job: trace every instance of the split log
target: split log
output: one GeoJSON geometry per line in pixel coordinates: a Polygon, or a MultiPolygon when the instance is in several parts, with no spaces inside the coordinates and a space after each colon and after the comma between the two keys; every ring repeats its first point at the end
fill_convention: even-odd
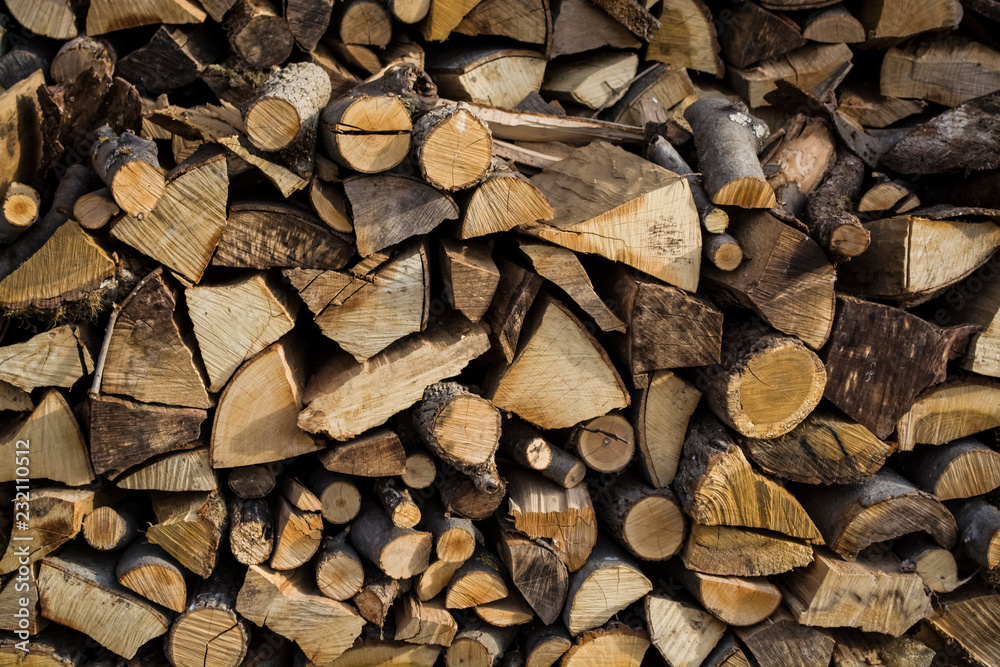
{"type": "Polygon", "coordinates": [[[381,70],[382,64],[376,52],[367,46],[355,44],[347,44],[337,38],[335,33],[331,32],[323,36],[323,44],[328,47],[333,56],[357,71],[361,71],[367,75],[375,75],[381,70]]]}
{"type": "Polygon", "coordinates": [[[734,103],[722,98],[703,98],[686,108],[683,116],[691,125],[698,154],[699,167],[704,175],[704,187],[714,204],[739,206],[743,208],[772,208],[776,203],[774,192],[765,179],[757,155],[769,133],[767,126],[748,111],[742,102],[734,103]]]}
{"type": "Polygon", "coordinates": [[[789,480],[811,484],[851,484],[878,471],[895,449],[894,445],[876,438],[869,430],[838,412],[820,407],[811,413],[797,426],[786,434],[772,439],[746,438],[742,444],[750,458],[766,472],[789,480]]]}
{"type": "Polygon", "coordinates": [[[524,667],[550,667],[558,662],[571,646],[571,639],[565,630],[559,626],[547,625],[536,629],[533,625],[531,631],[522,634],[523,638],[523,651],[525,655],[524,667]]]}
{"type": "Polygon", "coordinates": [[[267,274],[255,272],[241,278],[220,283],[194,285],[184,292],[199,349],[210,381],[209,392],[221,391],[239,366],[290,331],[294,323],[298,305],[282,287],[267,274]]]}
{"type": "Polygon", "coordinates": [[[197,4],[186,0],[154,0],[147,2],[130,1],[124,6],[114,0],[95,0],[90,3],[86,18],[86,34],[93,36],[141,26],[163,23],[174,24],[200,23],[205,20],[206,14],[197,4]]]}
{"type": "Polygon", "coordinates": [[[875,474],[849,486],[837,487],[812,487],[799,493],[799,497],[822,534],[828,546],[846,559],[853,561],[861,551],[870,545],[914,532],[928,532],[941,546],[951,549],[955,544],[958,535],[954,519],[944,506],[933,496],[920,490],[897,473],[884,468],[875,474]]]}
{"type": "MultiPolygon", "coordinates": [[[[432,56],[428,63],[428,71],[444,96],[456,100],[460,100],[502,108],[511,108],[531,93],[537,93],[542,85],[547,68],[547,61],[541,52],[525,49],[497,48],[484,47],[474,48],[468,46],[458,49],[452,49],[432,56]]],[[[486,0],[477,6],[482,7],[490,0],[486,0]]],[[[523,36],[517,36],[518,41],[524,41],[523,36]]],[[[508,9],[514,5],[507,4],[508,9]]]]}
{"type": "MultiPolygon", "coordinates": [[[[667,169],[685,177],[688,181],[693,199],[697,208],[702,227],[705,232],[720,234],[725,231],[729,223],[729,218],[726,211],[714,205],[710,200],[701,183],[701,179],[694,170],[682,157],[668,140],[661,136],[652,138],[647,148],[647,159],[667,169]]],[[[703,233],[703,245],[707,242],[703,233]]],[[[742,260],[742,251],[739,258],[742,260]]],[[[708,240],[715,238],[710,236],[708,240]]]]}
{"type": "Polygon", "coordinates": [[[864,42],[866,38],[864,26],[847,8],[838,3],[827,8],[817,9],[804,19],[802,25],[802,36],[811,41],[823,43],[843,43],[850,44],[864,42]]]}
{"type": "Polygon", "coordinates": [[[430,232],[445,220],[458,219],[460,209],[450,197],[417,178],[395,174],[383,174],[376,176],[355,176],[345,180],[344,187],[352,208],[358,253],[366,257],[413,236],[430,232]]]}
{"type": "Polygon", "coordinates": [[[517,633],[517,628],[500,628],[492,626],[478,619],[470,619],[456,635],[451,645],[445,653],[445,667],[458,667],[466,665],[474,665],[478,667],[498,667],[500,659],[513,643],[517,633]]]}
{"type": "Polygon", "coordinates": [[[313,63],[294,63],[274,71],[262,82],[257,95],[246,106],[243,113],[243,119],[248,137],[257,148],[266,151],[277,151],[288,147],[305,134],[315,135],[320,112],[328,103],[331,93],[330,78],[323,69],[313,63]]]}
{"type": "Polygon", "coordinates": [[[708,656],[702,664],[705,667],[750,667],[751,664],[742,649],[740,645],[732,634],[725,634],[708,656]]]}
{"type": "Polygon", "coordinates": [[[358,265],[346,272],[293,269],[284,272],[314,315],[314,320],[324,335],[334,340],[360,363],[372,357],[400,338],[426,328],[430,301],[430,274],[428,253],[425,242],[415,240],[400,247],[391,258],[366,273],[358,265]]]}
{"type": "Polygon", "coordinates": [[[412,24],[417,23],[426,17],[433,0],[390,0],[388,4],[394,18],[399,21],[406,24],[412,24]]]}
{"type": "Polygon", "coordinates": [[[936,220],[918,215],[899,216],[867,223],[864,228],[871,234],[872,244],[865,254],[845,266],[838,279],[845,292],[864,298],[875,298],[895,301],[905,306],[924,302],[939,291],[964,279],[989,260],[1000,244],[1000,226],[990,222],[966,222],[958,220],[936,220]],[[936,247],[955,256],[956,260],[943,267],[922,257],[921,248],[936,247]]]}
{"type": "Polygon", "coordinates": [[[306,370],[302,347],[293,340],[286,337],[263,350],[240,368],[220,396],[211,434],[211,455],[213,467],[218,468],[265,463],[319,450],[321,445],[297,427],[296,421],[303,406],[303,388],[306,370]],[[255,415],[253,422],[246,421],[246,415],[255,415]],[[259,387],[269,387],[269,393],[262,393],[259,387]]]}
{"type": "Polygon", "coordinates": [[[509,590],[507,596],[499,600],[476,606],[473,611],[480,619],[494,626],[503,627],[521,626],[528,623],[534,619],[535,615],[532,609],[520,593],[516,589],[509,590]]]}
{"type": "Polygon", "coordinates": [[[679,552],[685,541],[686,520],[673,493],[668,487],[655,489],[644,484],[628,473],[622,473],[597,498],[598,515],[602,523],[609,529],[613,538],[635,556],[641,559],[654,561],[667,560],[679,552]]]}
{"type": "Polygon", "coordinates": [[[576,636],[600,626],[609,620],[612,616],[648,593],[652,588],[650,581],[626,555],[604,539],[599,539],[583,567],[570,576],[568,595],[562,618],[571,635],[576,636]]]}
{"type": "Polygon", "coordinates": [[[308,480],[309,486],[318,498],[322,507],[321,513],[324,519],[334,524],[343,524],[348,523],[356,517],[361,507],[361,494],[354,482],[346,476],[321,469],[315,471],[309,475],[308,480]]]}
{"type": "Polygon", "coordinates": [[[694,522],[706,525],[725,525],[772,530],[816,544],[823,544],[823,538],[812,520],[795,497],[775,481],[753,470],[739,447],[735,445],[721,425],[709,418],[701,417],[692,426],[687,437],[674,487],[683,508],[694,522]]]}
{"type": "Polygon", "coordinates": [[[565,489],[531,472],[511,469],[503,471],[508,483],[508,512],[514,523],[514,528],[533,538],[544,538],[550,540],[552,548],[571,573],[579,570],[587,560],[598,538],[598,532],[595,513],[585,482],[569,489],[565,489]]]}
{"type": "Polygon", "coordinates": [[[73,217],[84,229],[93,230],[102,228],[114,217],[118,215],[120,209],[114,200],[109,189],[105,187],[101,189],[84,195],[77,199],[73,207],[73,217]]]}
{"type": "Polygon", "coordinates": [[[183,612],[187,601],[187,587],[181,565],[161,548],[144,539],[140,539],[127,548],[119,558],[116,570],[116,577],[120,584],[151,601],[179,613],[183,612]]]}
{"type": "Polygon", "coordinates": [[[963,503],[954,514],[960,531],[960,551],[979,566],[989,570],[1000,567],[1000,510],[994,505],[980,499],[975,499],[963,503]]]}
{"type": "Polygon", "coordinates": [[[584,479],[586,472],[586,467],[582,461],[547,440],[535,429],[521,420],[514,419],[509,421],[504,425],[500,443],[501,450],[521,466],[537,471],[543,476],[568,489],[574,487],[584,479]]]}
{"type": "Polygon", "coordinates": [[[579,252],[599,254],[613,261],[619,261],[688,291],[693,291],[697,288],[701,249],[698,215],[686,180],[658,166],[602,141],[596,141],[575,151],[566,159],[552,165],[531,179],[558,214],[550,221],[522,226],[522,231],[579,252]],[[607,164],[613,164],[615,169],[608,171],[607,164]]]}
{"type": "Polygon", "coordinates": [[[145,278],[122,304],[117,317],[109,325],[108,340],[98,387],[103,393],[125,395],[145,403],[157,403],[204,409],[212,407],[194,345],[189,342],[176,313],[177,289],[164,270],[159,268],[145,278]]]}
{"type": "Polygon", "coordinates": [[[852,199],[858,194],[864,173],[862,160],[842,148],[837,155],[836,161],[826,173],[823,181],[808,199],[807,208],[807,218],[810,233],[819,245],[838,257],[853,258],[865,252],[870,247],[871,233],[860,222],[853,212],[852,199]]]}
{"type": "Polygon", "coordinates": [[[451,645],[459,627],[454,618],[439,601],[421,602],[412,595],[407,595],[396,609],[396,626],[395,639],[417,644],[433,644],[447,647],[451,645]]]}
{"type": "Polygon", "coordinates": [[[345,530],[334,536],[325,536],[315,562],[315,569],[318,589],[325,596],[338,601],[345,601],[352,598],[359,593],[364,583],[364,569],[359,555],[346,541],[349,530],[345,530]]]}
{"type": "Polygon", "coordinates": [[[352,607],[320,595],[302,567],[289,573],[275,571],[262,565],[251,565],[236,600],[236,613],[259,626],[265,626],[275,633],[295,642],[310,661],[320,664],[330,663],[348,649],[361,632],[365,620],[352,607]]]}
{"type": "Polygon", "coordinates": [[[605,298],[611,301],[612,309],[628,326],[621,348],[625,360],[633,375],[659,369],[688,367],[718,363],[722,341],[722,313],[708,299],[651,280],[634,271],[621,267],[610,274],[610,288],[603,291],[605,298]]]}
{"type": "Polygon", "coordinates": [[[311,559],[319,549],[322,539],[323,519],[319,511],[304,511],[295,506],[284,497],[279,495],[274,506],[274,545],[269,564],[273,570],[289,570],[297,568],[311,559]]]}
{"type": "Polygon", "coordinates": [[[388,576],[397,579],[405,579],[421,573],[427,568],[432,547],[432,537],[430,533],[396,527],[377,504],[363,503],[359,514],[351,525],[350,540],[359,553],[376,565],[388,576]]]}
{"type": "Polygon", "coordinates": [[[782,597],[778,589],[765,578],[721,576],[701,573],[680,568],[676,568],[677,575],[685,587],[701,604],[704,608],[721,621],[736,627],[753,625],[761,622],[775,612],[780,604],[782,597]]]}
{"type": "Polygon", "coordinates": [[[921,38],[903,46],[889,49],[883,59],[880,80],[880,90],[883,95],[905,98],[918,98],[952,107],[995,91],[1000,87],[1000,52],[960,35],[940,35],[921,38]]]}
{"type": "Polygon", "coordinates": [[[857,208],[858,212],[865,212],[870,213],[886,211],[897,214],[906,212],[920,206],[920,200],[906,184],[900,181],[882,180],[866,191],[859,200],[857,208]]]}
{"type": "Polygon", "coordinates": [[[260,499],[250,498],[230,501],[228,511],[230,523],[229,536],[230,550],[237,561],[244,565],[256,565],[263,564],[271,558],[274,547],[274,517],[266,502],[260,499]]]}
{"type": "Polygon", "coordinates": [[[388,429],[380,428],[368,432],[349,441],[317,453],[317,458],[325,469],[335,473],[365,477],[385,477],[402,475],[405,471],[405,452],[397,434],[388,429]]]}
{"type": "Polygon", "coordinates": [[[353,93],[334,101],[321,112],[320,134],[325,146],[332,159],[341,165],[362,173],[376,173],[385,171],[399,164],[406,156],[410,148],[411,119],[404,104],[396,95],[370,95],[353,93]]]}
{"type": "Polygon", "coordinates": [[[875,128],[885,128],[903,119],[918,113],[926,107],[926,103],[921,100],[907,100],[881,95],[877,85],[857,85],[846,83],[838,87],[838,113],[846,119],[860,126],[875,128]]]}
{"type": "Polygon", "coordinates": [[[29,183],[34,182],[40,169],[43,144],[43,137],[41,129],[42,115],[37,89],[46,83],[43,71],[35,71],[28,78],[16,83],[0,94],[0,122],[12,136],[17,136],[19,140],[4,146],[0,154],[0,191],[14,181],[29,183]]]}
{"type": "Polygon", "coordinates": [[[88,484],[95,479],[83,435],[71,408],[61,393],[55,389],[47,389],[44,393],[39,404],[29,415],[16,417],[7,423],[0,431],[0,480],[11,481],[21,478],[36,479],[47,479],[73,486],[88,484]],[[17,473],[23,464],[28,472],[17,473]]]}
{"type": "Polygon", "coordinates": [[[503,566],[497,556],[480,546],[472,556],[462,564],[451,578],[444,599],[444,606],[449,609],[465,609],[503,599],[508,595],[507,578],[503,566]]]}
{"type": "Polygon", "coordinates": [[[925,622],[934,633],[947,642],[951,651],[968,660],[972,664],[985,666],[996,662],[1000,657],[1000,652],[994,639],[995,629],[1000,622],[1000,597],[988,590],[972,588],[967,588],[943,599],[944,606],[925,622]]]}
{"type": "Polygon", "coordinates": [[[701,392],[682,378],[669,371],[660,370],[649,374],[646,387],[640,389],[639,397],[635,402],[635,413],[634,420],[642,474],[655,488],[669,485],[675,477],[689,422],[701,398],[701,392]]]}
{"type": "Polygon", "coordinates": [[[346,196],[343,191],[342,186],[337,186],[322,180],[315,174],[310,183],[309,194],[310,202],[318,216],[333,230],[348,234],[353,232],[353,225],[347,206],[346,196]]]}
{"type": "Polygon", "coordinates": [[[77,536],[81,530],[84,517],[91,512],[95,504],[95,491],[85,489],[65,489],[54,487],[32,487],[30,491],[26,513],[23,504],[24,498],[17,494],[17,519],[23,521],[27,515],[27,527],[21,526],[10,532],[10,538],[0,562],[0,573],[4,574],[16,571],[19,566],[27,566],[43,558],[77,536]]]}
{"type": "Polygon", "coordinates": [[[777,533],[725,526],[710,526],[692,523],[689,535],[684,543],[681,558],[684,567],[693,571],[716,575],[746,577],[761,577],[784,573],[809,564],[813,558],[812,546],[777,533]]]}
{"type": "Polygon", "coordinates": [[[461,313],[472,322],[478,322],[484,316],[490,305],[500,280],[500,273],[490,255],[490,246],[474,242],[464,242],[443,237],[439,238],[439,255],[441,263],[441,273],[445,291],[445,297],[451,307],[461,313]]]}
{"type": "Polygon", "coordinates": [[[543,623],[550,625],[556,621],[561,613],[565,602],[569,584],[567,568],[553,549],[540,541],[531,539],[523,534],[515,531],[510,523],[503,519],[499,519],[495,533],[497,550],[509,573],[513,583],[543,623]]]}
{"type": "Polygon", "coordinates": [[[866,632],[878,632],[898,637],[918,621],[934,614],[921,577],[917,574],[899,572],[899,560],[888,551],[880,559],[847,561],[824,549],[817,549],[815,561],[807,567],[775,579],[790,611],[800,624],[821,627],[856,627],[866,632]]]}
{"type": "Polygon", "coordinates": [[[110,126],[105,125],[97,133],[98,138],[90,152],[94,170],[109,188],[116,202],[123,211],[138,218],[144,218],[156,207],[165,190],[165,181],[160,167],[155,143],[137,136],[130,131],[117,136],[110,126]]]}
{"type": "Polygon", "coordinates": [[[360,637],[340,656],[338,665],[349,667],[361,667],[365,665],[411,665],[415,667],[435,667],[442,647],[434,645],[420,645],[384,638],[373,632],[367,634],[367,627],[360,637]]]}
{"type": "Polygon", "coordinates": [[[798,26],[784,15],[773,13],[752,2],[737,6],[732,12],[724,30],[720,31],[719,40],[722,56],[735,67],[744,68],[757,62],[779,56],[805,45],[806,40],[798,26]]]}
{"type": "Polygon", "coordinates": [[[752,108],[770,105],[766,98],[767,94],[777,89],[777,81],[785,81],[808,93],[814,93],[832,75],[845,65],[850,63],[853,53],[846,44],[820,44],[810,43],[784,55],[763,61],[747,69],[727,68],[727,81],[742,99],[752,108]]]}
{"type": "Polygon", "coordinates": [[[39,218],[40,199],[36,190],[30,186],[15,181],[9,185],[2,199],[2,215],[0,215],[0,242],[10,243],[35,222],[39,218]]]}
{"type": "Polygon", "coordinates": [[[930,0],[911,6],[897,1],[887,2],[879,7],[860,7],[859,18],[865,27],[867,40],[866,47],[882,47],[897,43],[908,37],[927,31],[951,30],[958,26],[963,11],[952,3],[930,0]]]}
{"type": "Polygon", "coordinates": [[[130,490],[190,491],[212,491],[219,487],[215,473],[210,464],[209,448],[203,446],[195,449],[178,451],[155,457],[126,471],[113,479],[118,488],[130,490]]]}
{"type": "Polygon", "coordinates": [[[636,49],[642,43],[626,28],[593,3],[580,0],[562,0],[555,9],[552,30],[552,42],[550,56],[553,58],[564,55],[589,51],[605,46],[623,49],[636,49]]]}
{"type": "Polygon", "coordinates": [[[151,543],[159,545],[185,567],[205,579],[211,576],[216,564],[219,546],[228,523],[225,501],[218,491],[207,493],[194,492],[170,494],[160,492],[152,495],[153,507],[158,522],[147,529],[146,536],[151,543]]]}
{"type": "Polygon", "coordinates": [[[450,563],[464,563],[472,557],[476,547],[478,530],[468,518],[447,515],[441,505],[434,501],[425,502],[421,527],[433,536],[435,554],[438,560],[450,563]]]}
{"type": "Polygon", "coordinates": [[[520,335],[528,313],[543,283],[542,278],[508,259],[504,259],[499,266],[500,278],[491,303],[484,317],[484,321],[489,328],[491,344],[508,363],[513,362],[517,352],[520,335]]]}
{"type": "Polygon", "coordinates": [[[203,25],[187,26],[160,26],[147,44],[133,51],[121,59],[114,68],[118,75],[149,93],[177,90],[197,81],[204,68],[225,56],[225,49],[207,26],[203,25]]]}
{"type": "Polygon", "coordinates": [[[644,612],[651,642],[669,665],[691,665],[702,664],[722,637],[727,625],[697,605],[679,601],[662,594],[649,594],[644,601],[644,612]]]}
{"type": "Polygon", "coordinates": [[[353,600],[361,616],[367,621],[380,628],[384,626],[388,612],[398,597],[408,592],[411,586],[409,579],[398,579],[389,576],[377,568],[366,567],[364,571],[364,584],[361,590],[354,596],[353,600]]]}
{"type": "Polygon", "coordinates": [[[991,127],[988,118],[992,117],[1000,101],[1000,93],[991,93],[980,98],[976,98],[943,113],[919,126],[897,142],[882,157],[882,164],[895,171],[908,174],[938,173],[961,169],[994,169],[998,166],[995,153],[996,141],[981,128],[991,127]]]}
{"type": "Polygon", "coordinates": [[[175,619],[164,641],[164,653],[172,666],[179,667],[194,667],[210,663],[222,667],[235,667],[241,664],[247,653],[250,634],[246,623],[238,617],[234,609],[238,590],[230,578],[218,575],[206,582],[202,582],[192,595],[182,614],[175,619]]]}
{"type": "Polygon", "coordinates": [[[483,182],[477,186],[468,201],[461,225],[461,238],[466,239],[509,230],[518,226],[551,219],[555,213],[543,194],[528,180],[510,168],[500,159],[495,157],[489,173],[483,182]]]}
{"type": "Polygon", "coordinates": [[[208,417],[205,410],[192,408],[170,407],[136,402],[109,396],[91,395],[90,400],[90,454],[95,474],[101,474],[113,469],[123,469],[140,464],[157,455],[197,447],[202,423],[208,417]]]}
{"type": "MultiPolygon", "coordinates": [[[[639,74],[631,84],[623,97],[604,113],[607,120],[621,124],[643,126],[641,108],[644,103],[653,102],[660,105],[665,109],[669,109],[690,95],[694,94],[694,88],[685,68],[659,63],[655,63],[639,74]]],[[[568,3],[563,1],[560,16],[568,3]]]]}
{"type": "Polygon", "coordinates": [[[737,239],[744,252],[744,259],[739,271],[727,272],[708,266],[704,267],[703,276],[709,286],[723,289],[741,305],[751,310],[779,331],[796,336],[812,349],[820,349],[829,337],[834,317],[834,270],[821,249],[805,234],[781,222],[768,213],[758,212],[733,221],[727,231],[737,239]],[[788,275],[796,276],[790,283],[788,275]]]}
{"type": "Polygon", "coordinates": [[[281,15],[280,10],[269,0],[238,0],[226,16],[226,30],[231,50],[247,69],[267,70],[286,61],[294,48],[294,36],[288,23],[281,15]]]}
{"type": "Polygon", "coordinates": [[[828,380],[823,396],[880,438],[889,437],[897,423],[910,409],[919,393],[930,385],[944,381],[947,361],[954,356],[953,350],[963,348],[971,331],[962,327],[947,329],[938,327],[897,308],[868,302],[848,296],[837,296],[837,316],[824,359],[828,380]]]}
{"type": "Polygon", "coordinates": [[[899,459],[898,464],[899,470],[911,481],[923,490],[934,495],[940,501],[968,498],[989,493],[1000,486],[1000,453],[973,438],[964,438],[936,447],[924,447],[899,459]]]}
{"type": "Polygon", "coordinates": [[[584,143],[597,140],[633,143],[644,143],[646,138],[642,130],[637,127],[625,126],[598,120],[532,111],[502,109],[469,103],[469,107],[490,129],[496,139],[510,141],[584,143]]]}
{"type": "Polygon", "coordinates": [[[460,24],[453,31],[468,36],[488,35],[508,37],[523,42],[543,45],[547,43],[550,37],[552,18],[548,3],[540,0],[522,0],[512,3],[501,0],[485,0],[477,5],[465,15],[460,24]]]}
{"type": "Polygon", "coordinates": [[[635,432],[631,424],[622,415],[615,413],[610,413],[577,425],[571,433],[567,442],[567,449],[577,454],[588,467],[599,473],[618,473],[632,460],[635,446],[635,432]]]}
{"type": "Polygon", "coordinates": [[[701,0],[665,0],[660,17],[660,28],[651,36],[646,54],[647,59],[668,63],[706,73],[721,79],[724,72],[716,30],[710,11],[701,0]]]}
{"type": "Polygon", "coordinates": [[[158,607],[135,595],[120,585],[115,578],[113,561],[108,556],[79,549],[70,549],[57,556],[49,556],[42,562],[38,579],[39,595],[43,615],[57,623],[80,631],[111,651],[130,660],[144,643],[167,632],[171,622],[158,607]]]}
{"type": "Polygon", "coordinates": [[[277,477],[281,472],[283,466],[279,463],[262,464],[245,466],[233,469],[229,473],[227,481],[230,491],[241,498],[248,499],[262,499],[274,490],[277,481],[277,477]]]}
{"type": "Polygon", "coordinates": [[[109,505],[97,508],[85,516],[82,525],[82,535],[89,546],[101,551],[111,551],[125,548],[135,540],[138,534],[141,516],[138,506],[124,502],[113,507],[109,505]]]}
{"type": "Polygon", "coordinates": [[[779,606],[776,612],[769,618],[755,626],[734,628],[734,632],[758,663],[780,667],[825,667],[829,665],[837,641],[829,632],[799,624],[783,606],[779,606]]]}
{"type": "Polygon", "coordinates": [[[750,322],[743,325],[729,324],[723,329],[721,364],[699,368],[698,376],[703,386],[708,405],[719,419],[748,438],[775,438],[788,433],[810,414],[822,398],[826,380],[826,373],[819,358],[797,339],[779,334],[765,326],[750,322]]]}
{"type": "MultiPolygon", "coordinates": [[[[227,162],[222,152],[207,148],[198,152],[171,172],[155,209],[145,212],[143,216],[129,215],[118,221],[111,232],[114,237],[164,264],[193,283],[200,281],[227,226],[226,204],[228,196],[227,162]]],[[[115,194],[115,200],[126,213],[133,213],[115,194]]]]}
{"type": "Polygon", "coordinates": [[[333,0],[290,0],[284,4],[284,16],[297,44],[305,51],[311,51],[317,47],[321,38],[329,26],[334,4],[333,0]]]}
{"type": "Polygon", "coordinates": [[[648,632],[641,630],[637,630],[618,621],[612,621],[602,627],[582,633],[564,656],[561,663],[562,667],[584,667],[588,665],[616,664],[622,667],[639,667],[650,644],[648,632]]]}
{"type": "Polygon", "coordinates": [[[838,629],[833,632],[836,642],[833,653],[834,664],[844,667],[863,667],[874,664],[884,664],[888,667],[931,667],[937,653],[916,638],[906,635],[896,638],[866,634],[856,630],[838,629]]]}
{"type": "Polygon", "coordinates": [[[452,191],[470,187],[479,183],[488,173],[493,159],[492,136],[487,126],[464,105],[439,107],[421,116],[414,126],[412,134],[412,155],[425,181],[434,187],[447,191],[452,191]]]}
{"type": "Polygon", "coordinates": [[[547,95],[559,101],[598,110],[610,107],[624,97],[630,82],[635,76],[639,61],[637,55],[631,52],[595,51],[558,61],[547,67],[541,90],[547,95]]]}
{"type": "Polygon", "coordinates": [[[47,0],[39,4],[34,3],[29,0],[12,0],[7,7],[14,19],[22,26],[32,33],[46,37],[63,40],[71,39],[77,36],[76,18],[72,7],[68,0],[47,0]]]}
{"type": "Polygon", "coordinates": [[[461,567],[462,563],[449,563],[445,561],[438,560],[430,563],[427,569],[414,579],[412,586],[417,598],[422,601],[428,601],[437,597],[447,587],[455,573],[461,567]]]}
{"type": "Polygon", "coordinates": [[[927,588],[936,593],[948,593],[967,583],[971,577],[960,579],[958,575],[958,566],[954,553],[928,540],[922,536],[912,535],[893,545],[893,551],[902,561],[902,568],[906,571],[916,572],[921,578],[927,588]]]}
{"type": "Polygon", "coordinates": [[[485,394],[497,408],[513,412],[530,423],[542,428],[563,428],[626,406],[630,403],[624,384],[604,350],[567,308],[550,297],[545,297],[535,307],[531,318],[522,334],[522,342],[512,363],[495,368],[487,380],[485,394]]]}

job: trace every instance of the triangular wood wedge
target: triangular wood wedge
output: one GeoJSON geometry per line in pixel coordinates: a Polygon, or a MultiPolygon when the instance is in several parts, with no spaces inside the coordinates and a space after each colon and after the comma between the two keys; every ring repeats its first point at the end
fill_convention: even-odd
{"type": "Polygon", "coordinates": [[[701,254],[701,235],[699,219],[687,180],[604,141],[597,141],[579,149],[532,178],[531,183],[541,191],[556,212],[556,216],[550,221],[521,226],[525,232],[577,251],[598,254],[614,261],[619,261],[689,291],[697,289],[701,254]]]}
{"type": "Polygon", "coordinates": [[[0,380],[26,391],[41,387],[60,387],[69,388],[84,375],[93,370],[90,355],[86,348],[80,346],[74,327],[65,325],[38,334],[26,341],[0,348],[0,380]]]}
{"type": "Polygon", "coordinates": [[[94,478],[85,440],[72,409],[58,390],[47,389],[40,402],[30,416],[19,418],[0,431],[0,481],[11,481],[22,476],[16,473],[18,459],[23,458],[30,463],[30,479],[48,479],[72,486],[78,486],[90,483],[94,478]]]}

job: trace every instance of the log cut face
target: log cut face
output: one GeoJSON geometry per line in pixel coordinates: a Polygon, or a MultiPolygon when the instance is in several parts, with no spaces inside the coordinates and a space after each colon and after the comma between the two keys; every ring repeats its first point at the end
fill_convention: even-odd
{"type": "Polygon", "coordinates": [[[620,261],[662,280],[692,292],[697,288],[701,254],[700,224],[687,180],[604,142],[593,142],[530,179],[557,212],[551,221],[521,226],[528,233],[580,252],[598,254],[615,261],[620,261]]]}

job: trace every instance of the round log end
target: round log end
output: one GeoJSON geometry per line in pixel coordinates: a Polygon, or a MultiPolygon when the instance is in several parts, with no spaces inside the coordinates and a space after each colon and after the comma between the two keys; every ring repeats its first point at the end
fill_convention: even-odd
{"type": "Polygon", "coordinates": [[[396,579],[406,579],[421,573],[428,567],[432,544],[432,537],[430,533],[413,531],[403,534],[389,542],[382,551],[379,558],[379,567],[390,577],[396,579]]]}
{"type": "Polygon", "coordinates": [[[631,461],[635,446],[635,432],[631,424],[622,415],[612,414],[593,419],[580,429],[575,445],[580,458],[592,469],[598,472],[611,473],[620,471],[631,461]]]}
{"type": "Polygon", "coordinates": [[[676,503],[662,496],[653,495],[642,499],[634,505],[625,517],[623,528],[623,537],[632,552],[637,556],[645,560],[665,560],[678,553],[684,543],[685,529],[685,522],[682,511],[676,503]]]}
{"type": "Polygon", "coordinates": [[[830,235],[829,246],[831,251],[843,257],[855,257],[866,251],[870,243],[870,233],[862,227],[857,225],[843,225],[832,231],[830,235]]]}
{"type": "Polygon", "coordinates": [[[418,453],[407,456],[405,465],[405,469],[401,477],[404,484],[411,489],[423,489],[432,485],[436,477],[437,473],[437,469],[433,459],[428,454],[418,453]]]}
{"type": "Polygon", "coordinates": [[[748,176],[735,179],[722,186],[712,197],[712,203],[719,205],[730,205],[750,209],[762,208],[767,209],[775,207],[777,203],[773,189],[764,179],[748,176]]]}
{"type": "Polygon", "coordinates": [[[142,217],[149,214],[156,206],[165,191],[166,184],[163,172],[158,166],[141,160],[133,160],[122,165],[115,175],[111,187],[115,200],[121,209],[133,216],[142,217]]]}
{"type": "Polygon", "coordinates": [[[738,399],[734,404],[741,407],[732,417],[734,428],[746,437],[773,438],[785,434],[801,422],[817,405],[822,397],[826,382],[826,373],[822,362],[817,355],[793,339],[786,339],[751,356],[736,379],[738,399]]]}
{"type": "Polygon", "coordinates": [[[284,148],[293,142],[298,135],[302,125],[302,120],[295,106],[286,100],[277,98],[262,98],[251,105],[244,117],[244,122],[247,134],[252,143],[258,148],[265,151],[276,151],[284,148]]]}
{"type": "Polygon", "coordinates": [[[439,538],[436,547],[436,553],[439,560],[452,563],[463,563],[473,555],[476,545],[474,536],[466,530],[456,527],[447,529],[439,538]]]}
{"type": "Polygon", "coordinates": [[[353,520],[359,513],[361,506],[361,495],[356,486],[348,481],[336,481],[327,486],[322,493],[320,499],[323,507],[322,514],[325,519],[334,524],[344,524],[353,520]]]}
{"type": "Polygon", "coordinates": [[[427,132],[419,152],[418,161],[424,177],[430,184],[447,191],[461,190],[476,184],[486,175],[492,163],[493,149],[491,133],[482,122],[466,109],[459,109],[427,132]]]}

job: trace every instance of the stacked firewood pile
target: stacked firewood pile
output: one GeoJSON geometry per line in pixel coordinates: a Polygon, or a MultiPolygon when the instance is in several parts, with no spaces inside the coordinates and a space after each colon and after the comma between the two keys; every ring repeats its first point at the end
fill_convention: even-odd
{"type": "Polygon", "coordinates": [[[0,337],[0,664],[73,666],[482,665],[856,666],[1000,665],[1000,80],[998,0],[767,0],[726,3],[676,0],[5,0],[0,55],[0,337]]]}

